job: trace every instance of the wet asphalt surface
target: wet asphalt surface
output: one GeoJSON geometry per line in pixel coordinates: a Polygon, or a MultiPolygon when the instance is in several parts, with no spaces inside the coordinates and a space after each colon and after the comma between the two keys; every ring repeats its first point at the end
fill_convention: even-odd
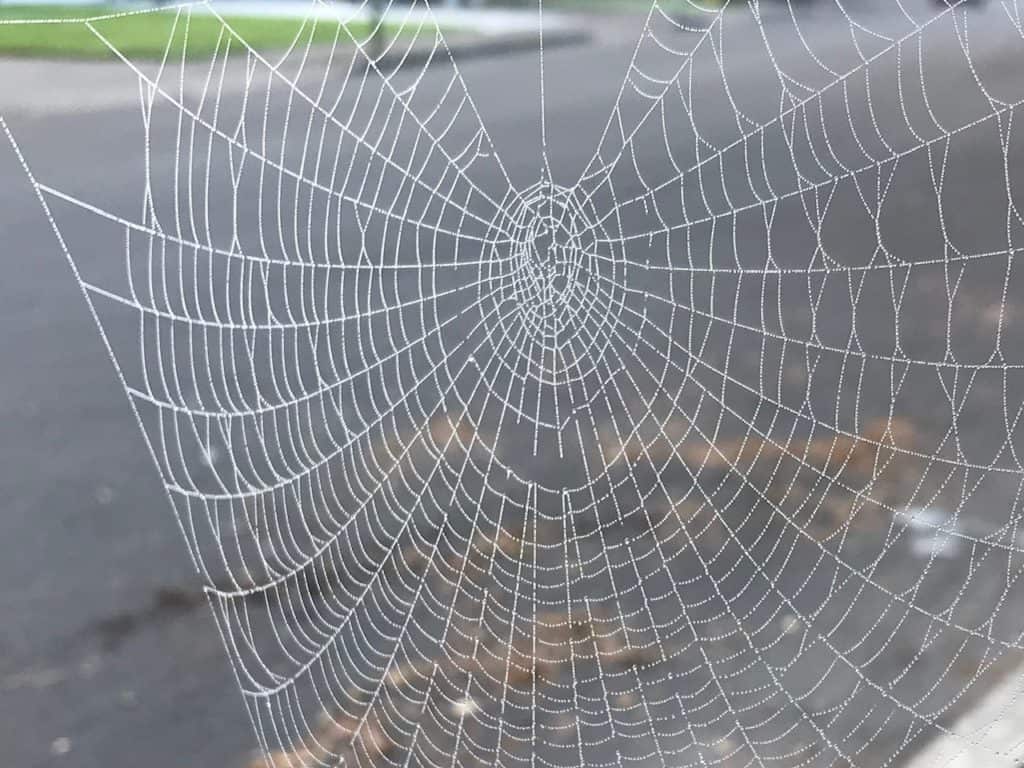
{"type": "MultiPolygon", "coordinates": [[[[257,743],[235,676],[163,487],[75,281],[16,157],[0,145],[0,329],[0,489],[0,743],[11,766],[239,766],[257,743]]],[[[781,640],[761,657],[785,670],[785,691],[805,693],[817,728],[854,735],[837,750],[814,750],[815,728],[790,731],[790,742],[765,748],[820,764],[881,765],[895,753],[904,758],[927,732],[917,711],[942,724],[954,717],[943,705],[982,669],[991,674],[1015,662],[1019,618],[1015,529],[999,533],[1000,547],[976,542],[1014,521],[1017,472],[947,471],[959,463],[1013,465],[997,448],[1005,439],[1004,412],[1018,406],[1020,382],[985,373],[953,399],[962,413],[953,442],[944,379],[919,371],[892,397],[889,363],[861,369],[862,413],[884,418],[890,398],[917,434],[919,452],[946,457],[946,465],[893,465],[889,503],[955,508],[958,489],[971,488],[951,538],[893,536],[890,509],[821,548],[771,514],[771,504],[709,469],[696,482],[712,505],[735,519],[731,538],[721,520],[708,517],[712,540],[700,557],[683,556],[645,585],[654,593],[669,593],[672,583],[694,585],[682,600],[691,607],[713,599],[708,571],[728,594],[732,611],[781,640]],[[844,653],[778,629],[797,615],[816,615],[815,627],[852,645],[844,653]],[[772,588],[735,585],[754,561],[773,574],[772,588]],[[871,628],[885,638],[879,648],[851,642],[871,628]],[[890,699],[855,674],[895,685],[890,699]],[[797,553],[774,565],[777,550],[797,553]]],[[[128,218],[139,215],[141,152],[139,111],[130,76],[103,84],[117,95],[46,114],[0,106],[38,180],[128,218]]],[[[545,55],[548,156],[555,178],[576,179],[597,147],[642,20],[626,17],[596,21],[594,42],[545,55]]],[[[1007,248],[1005,163],[1011,170],[1024,160],[1004,121],[994,120],[952,141],[945,171],[946,236],[974,254],[1007,248]]],[[[995,258],[996,268],[972,267],[964,277],[948,327],[932,313],[946,304],[950,273],[925,267],[914,274],[901,315],[907,357],[942,360],[946,338],[954,339],[956,359],[983,362],[992,352],[1006,262],[995,258]]],[[[541,172],[537,55],[516,54],[468,62],[460,68],[511,180],[521,190],[536,182],[541,172]]],[[[911,260],[945,252],[934,211],[935,149],[902,160],[880,226],[891,251],[911,260]]],[[[954,126],[986,114],[949,24],[936,26],[925,48],[929,107],[954,126]]],[[[1019,99],[1022,44],[995,3],[974,12],[970,56],[989,90],[1010,103],[1019,99]]],[[[755,23],[731,17],[725,53],[733,99],[758,120],[779,112],[755,23]]],[[[856,140],[842,137],[847,120],[884,122],[900,108],[894,56],[881,56],[872,66],[871,99],[852,81],[846,100],[822,101],[835,152],[855,151],[856,140]]],[[[583,593],[608,595],[618,570],[639,555],[626,544],[638,533],[597,517],[576,522],[583,593]],[[614,563],[602,572],[598,529],[614,563]]],[[[763,667],[727,674],[745,652],[728,616],[712,606],[687,617],[723,640],[715,668],[738,690],[772,688],[763,667]]],[[[584,486],[580,466],[528,450],[534,433],[528,429],[505,436],[506,457],[542,486],[584,486]]],[[[882,349],[893,326],[889,275],[877,270],[861,288],[857,330],[863,349],[882,349]]],[[[877,241],[848,184],[838,189],[827,235],[831,247],[853,260],[877,241]]],[[[765,355],[755,334],[740,333],[730,343],[712,334],[702,353],[709,366],[724,366],[740,382],[757,382],[765,355]]],[[[710,65],[694,69],[700,129],[729,135],[737,125],[710,65]]],[[[806,38],[852,67],[847,20],[810,4],[802,18],[806,38]]],[[[765,415],[749,391],[735,391],[721,435],[743,436],[745,419],[772,435],[788,432],[791,411],[765,415]]],[[[759,325],[759,297],[726,278],[671,287],[739,302],[725,314],[748,327],[759,325]]],[[[807,267],[805,212],[783,205],[778,210],[776,263],[807,267]]],[[[627,199],[666,175],[657,132],[639,131],[636,175],[616,182],[627,199]]],[[[793,24],[777,9],[765,10],[765,31],[779,36],[781,63],[811,84],[829,80],[784,46],[793,24]]],[[[840,309],[817,314],[816,344],[845,347],[851,334],[843,295],[823,291],[840,309]]],[[[866,27],[899,37],[907,21],[887,3],[864,3],[855,12],[866,27]]],[[[827,363],[809,396],[822,415],[837,402],[850,409],[852,383],[830,383],[827,363]]],[[[77,260],[101,282],[117,273],[101,247],[77,246],[77,260]]],[[[781,296],[774,302],[790,311],[787,336],[808,336],[798,297],[781,296]]],[[[749,760],[738,734],[709,725],[706,740],[731,738],[740,752],[713,758],[725,765],[749,760]]],[[[1006,362],[1021,361],[1020,320],[999,339],[1006,362]]],[[[676,468],[666,497],[694,501],[693,482],[676,468]]],[[[792,163],[778,147],[765,153],[765,177],[781,176],[792,163]]],[[[713,168],[729,188],[746,177],[747,159],[713,168]]],[[[745,710],[749,722],[764,722],[781,704],[770,696],[745,710]]],[[[628,213],[621,233],[652,230],[650,209],[628,213]]],[[[440,66],[424,75],[425,101],[445,86],[449,72],[440,66]]],[[[68,230],[88,244],[94,224],[65,211],[68,230]]],[[[665,291],[665,277],[633,273],[639,290],[665,291]]],[[[708,366],[691,374],[707,391],[723,385],[708,366]]],[[[674,658],[680,669],[702,665],[696,645],[674,658]]],[[[114,319],[110,337],[130,343],[136,328],[114,319]]],[[[759,247],[755,226],[747,239],[741,223],[737,251],[759,247]]],[[[169,147],[157,148],[153,166],[173,164],[169,147]]],[[[864,426],[838,410],[835,418],[855,434],[864,426]]],[[[1021,289],[1011,282],[1006,290],[1011,319],[1021,289]]],[[[500,191],[501,180],[482,171],[481,185],[500,191]]],[[[935,10],[923,2],[911,8],[921,21],[935,10]]],[[[557,499],[537,502],[557,522],[557,499]]],[[[865,34],[857,39],[866,52],[882,44],[865,34]]],[[[677,620],[670,603],[653,622],[677,620]]],[[[780,719],[764,732],[772,736],[787,729],[780,719]]],[[[907,101],[911,115],[922,115],[923,106],[907,101]]],[[[700,262],[699,234],[689,246],[700,262]]]]}

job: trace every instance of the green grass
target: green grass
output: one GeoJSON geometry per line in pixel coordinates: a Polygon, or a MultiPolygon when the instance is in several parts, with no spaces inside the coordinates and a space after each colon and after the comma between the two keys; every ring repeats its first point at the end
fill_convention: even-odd
{"type": "MultiPolygon", "coordinates": [[[[651,0],[544,0],[544,8],[554,10],[646,13],[651,7],[651,0]]],[[[659,0],[660,7],[667,13],[702,15],[702,11],[716,11],[724,4],[725,0],[679,0],[659,0]]],[[[732,0],[731,4],[738,7],[745,7],[745,3],[738,0],[732,0]]],[[[533,0],[534,6],[537,0],[533,0]]]]}
{"type": "MultiPolygon", "coordinates": [[[[217,17],[198,12],[192,13],[169,10],[135,13],[91,21],[96,31],[128,58],[160,59],[167,50],[173,58],[209,56],[216,51],[242,52],[244,48],[217,17]]],[[[0,1],[0,55],[94,59],[113,58],[116,54],[81,20],[126,12],[108,6],[4,5],[0,1]],[[15,20],[28,23],[4,23],[15,20]]],[[[347,32],[336,21],[230,16],[224,20],[249,46],[261,52],[285,49],[297,38],[303,47],[308,43],[330,45],[337,37],[341,45],[351,45],[350,34],[361,41],[368,37],[371,27],[365,22],[349,23],[347,32]]],[[[384,32],[393,34],[399,31],[392,29],[384,32]]]]}

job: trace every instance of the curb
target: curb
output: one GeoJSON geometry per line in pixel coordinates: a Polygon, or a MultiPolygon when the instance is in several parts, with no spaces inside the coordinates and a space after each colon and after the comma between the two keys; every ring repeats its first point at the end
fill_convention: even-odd
{"type": "MultiPolygon", "coordinates": [[[[438,66],[473,58],[494,57],[528,51],[540,51],[539,36],[533,33],[513,33],[515,34],[487,36],[448,41],[448,49],[451,59],[445,54],[444,49],[431,46],[418,46],[402,51],[387,51],[376,61],[377,68],[390,72],[412,65],[438,66]]],[[[544,33],[544,49],[553,49],[584,44],[592,39],[591,33],[583,30],[555,30],[544,33]]],[[[364,61],[360,69],[364,69],[370,64],[364,61]]]]}
{"type": "Polygon", "coordinates": [[[1024,736],[1021,729],[1024,700],[1022,689],[1024,685],[1024,667],[1018,666],[1002,672],[1001,678],[989,685],[982,695],[948,728],[948,732],[939,734],[907,759],[904,768],[1019,768],[1024,760],[1024,736]]]}

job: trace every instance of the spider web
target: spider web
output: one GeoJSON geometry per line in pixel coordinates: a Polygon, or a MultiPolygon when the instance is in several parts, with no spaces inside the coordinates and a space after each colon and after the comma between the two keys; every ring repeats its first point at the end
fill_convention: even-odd
{"type": "MultiPolygon", "coordinates": [[[[287,52],[268,54],[250,46],[210,5],[177,6],[162,61],[135,60],[111,40],[122,15],[83,20],[138,87],[143,154],[138,211],[117,211],[31,176],[116,364],[207,593],[264,755],[271,765],[818,766],[890,765],[938,734],[974,743],[952,717],[1022,646],[1019,421],[1024,404],[1013,263],[1024,220],[1015,204],[1013,123],[1021,96],[996,92],[971,53],[972,16],[956,5],[922,11],[900,2],[896,27],[878,30],[837,0],[826,18],[795,4],[750,3],[680,15],[653,4],[592,157],[573,182],[559,168],[544,86],[553,66],[541,32],[538,174],[505,167],[429,4],[387,7],[388,42],[331,24],[341,10],[315,4],[287,52]],[[927,75],[933,56],[958,57],[963,84],[954,103],[935,94],[927,75]],[[190,24],[214,15],[221,27],[213,54],[190,55],[190,24]],[[729,56],[756,40],[759,88],[742,87],[729,56]],[[972,197],[990,201],[991,220],[964,222],[957,209],[972,197]],[[817,25],[842,23],[843,45],[816,46],[817,25]],[[959,158],[981,144],[997,161],[967,168],[959,158]]],[[[1020,10],[1015,0],[993,9],[1020,55],[1020,10]]]]}

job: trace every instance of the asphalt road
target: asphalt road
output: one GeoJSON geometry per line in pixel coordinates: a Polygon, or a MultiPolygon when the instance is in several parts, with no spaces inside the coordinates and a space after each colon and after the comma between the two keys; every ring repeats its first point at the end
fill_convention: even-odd
{"type": "MultiPolygon", "coordinates": [[[[14,153],[0,140],[0,424],[0,747],[9,766],[238,766],[256,744],[247,711],[160,480],[66,261],[14,153]]],[[[888,544],[886,524],[857,533],[839,559],[867,569],[880,584],[905,584],[909,602],[924,611],[898,621],[884,609],[892,595],[852,599],[856,583],[836,589],[841,569],[815,569],[810,588],[799,587],[801,574],[778,571],[777,582],[807,612],[826,595],[847,594],[863,615],[842,630],[895,621],[889,652],[870,662],[871,679],[894,678],[926,644],[934,654],[898,684],[922,712],[929,694],[939,701],[958,691],[977,669],[1014,663],[1017,651],[963,632],[937,633],[928,614],[1010,639],[1019,631],[1011,607],[1024,601],[997,578],[1008,561],[979,563],[976,541],[1014,518],[1017,474],[979,471],[985,477],[964,505],[962,545],[943,543],[924,583],[908,584],[920,570],[913,540],[888,544]],[[1001,595],[1000,626],[983,626],[1001,595]],[[951,658],[961,665],[956,679],[942,671],[951,658]],[[952,650],[960,640],[972,646],[967,654],[952,650]],[[936,678],[951,687],[928,693],[936,678]]],[[[131,74],[110,63],[65,70],[62,65],[0,61],[0,110],[38,180],[127,218],[139,216],[142,155],[138,95],[131,74]]],[[[880,222],[890,251],[912,260],[946,252],[941,234],[975,254],[1007,248],[1006,167],[1024,168],[1020,143],[1010,138],[1008,116],[959,134],[943,169],[949,219],[936,223],[933,178],[943,145],[907,156],[880,222]]],[[[573,182],[592,159],[623,79],[642,18],[593,19],[594,42],[545,53],[546,146],[555,181],[573,182]]],[[[950,126],[981,118],[988,108],[973,81],[979,75],[991,94],[1011,103],[1021,98],[1022,42],[997,2],[971,12],[969,70],[950,24],[937,24],[925,47],[928,107],[950,126]]],[[[516,188],[530,187],[542,174],[538,56],[525,53],[465,62],[460,68],[502,162],[516,188]]],[[[1006,265],[993,271],[975,269],[959,287],[963,312],[940,324],[932,310],[946,306],[951,274],[923,269],[927,280],[913,281],[902,316],[905,352],[911,359],[942,359],[945,340],[955,338],[957,359],[984,361],[991,353],[1006,265]]],[[[712,58],[694,72],[695,118],[710,136],[736,132],[738,104],[755,123],[781,111],[758,25],[734,14],[721,55],[727,66],[731,104],[718,84],[712,58]]],[[[925,107],[904,100],[897,85],[913,82],[916,46],[902,51],[905,79],[896,79],[897,56],[881,55],[871,66],[870,99],[857,79],[826,107],[824,120],[835,152],[856,154],[856,141],[843,126],[881,124],[879,135],[892,139],[885,122],[903,106],[918,117],[925,107]]],[[[976,389],[956,401],[963,408],[956,448],[945,442],[935,453],[991,463],[1005,434],[1006,393],[1020,382],[982,378],[976,389]]],[[[813,3],[803,10],[801,31],[836,72],[857,65],[848,18],[813,3]]],[[[947,397],[933,375],[899,396],[899,413],[920,433],[926,455],[949,428],[947,397]]],[[[853,38],[867,58],[909,31],[907,17],[891,2],[858,3],[853,38]]],[[[780,64],[816,92],[832,78],[796,48],[792,22],[779,7],[765,8],[764,31],[777,39],[780,64]]],[[[875,231],[847,185],[838,192],[828,238],[839,254],[875,246],[875,231]]],[[[892,332],[891,282],[871,280],[858,306],[858,342],[868,349],[892,332]]],[[[851,764],[877,766],[905,741],[920,742],[921,725],[897,706],[851,764]]],[[[637,133],[636,174],[617,183],[626,200],[666,175],[660,130],[647,127],[637,133]]],[[[800,210],[780,207],[776,263],[807,267],[808,247],[800,210]]],[[[872,416],[886,415],[889,364],[866,371],[860,408],[872,416]]],[[[764,353],[753,334],[735,339],[733,377],[754,382],[764,353]]],[[[821,311],[815,338],[821,345],[850,343],[849,311],[821,311]]],[[[725,278],[707,293],[744,300],[729,316],[756,327],[760,303],[725,278]]],[[[712,171],[723,179],[724,194],[747,179],[752,160],[737,149],[712,171]]],[[[799,691],[823,671],[829,655],[819,647],[786,686],[799,691]]],[[[812,699],[820,711],[850,696],[851,682],[839,674],[812,699]]],[[[1020,319],[1002,333],[1001,350],[1008,363],[1022,360],[1020,319]]],[[[780,178],[793,161],[777,146],[764,154],[764,176],[780,178]]],[[[101,251],[79,246],[77,259],[100,275],[112,270],[101,251]]],[[[441,94],[451,72],[436,66],[423,77],[422,92],[441,94]]],[[[545,485],[558,472],[544,455],[522,465],[545,485]]],[[[652,215],[647,209],[622,226],[623,233],[648,231],[652,215]]],[[[821,627],[840,626],[842,599],[821,615],[821,627]]],[[[666,279],[650,273],[637,276],[639,290],[657,291],[666,279]]],[[[936,12],[930,3],[903,3],[920,22],[936,12]]],[[[154,167],[174,165],[169,144],[150,159],[154,167]]],[[[705,358],[717,366],[728,345],[712,342],[705,358]]],[[[729,395],[741,413],[756,413],[743,392],[729,395]]],[[[737,251],[761,246],[740,229],[737,251]]],[[[1013,319],[1020,289],[1010,285],[1006,299],[1013,319]]],[[[819,386],[814,397],[838,397],[839,385],[819,386]]],[[[736,599],[737,610],[758,604],[750,593],[736,599]]],[[[856,723],[829,720],[827,728],[855,730],[856,723]]],[[[915,479],[930,483],[935,470],[916,469],[915,479]]],[[[755,547],[758,538],[747,529],[738,538],[755,547]]],[[[642,114],[641,103],[632,103],[622,114],[642,114]]],[[[790,324],[786,333],[799,338],[805,329],[790,324]]],[[[947,723],[955,711],[933,707],[947,723]]],[[[862,189],[886,184],[876,174],[862,189]]],[[[810,95],[794,84],[794,99],[810,95]]]]}

